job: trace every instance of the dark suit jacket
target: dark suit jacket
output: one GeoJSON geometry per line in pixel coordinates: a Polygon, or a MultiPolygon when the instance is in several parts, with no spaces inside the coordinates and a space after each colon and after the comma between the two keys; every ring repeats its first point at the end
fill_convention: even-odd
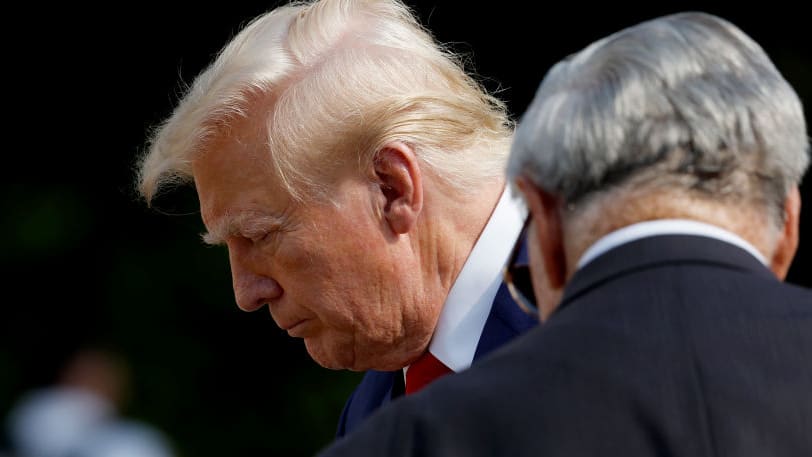
{"type": "Polygon", "coordinates": [[[793,457],[812,456],[812,291],[778,281],[771,272],[746,252],[730,244],[699,236],[657,236],[632,242],[609,251],[577,272],[566,288],[561,307],[544,324],[513,340],[467,371],[436,383],[377,412],[351,436],[344,437],[320,456],[546,456],[668,456],[793,457]]]}
{"type": "MultiPolygon", "coordinates": [[[[337,437],[342,437],[351,431],[378,408],[403,394],[403,374],[402,370],[385,372],[377,371],[370,371],[365,374],[360,384],[351,395],[346,404],[340,417],[337,433],[337,437]]],[[[532,327],[536,326],[538,322],[523,312],[513,300],[505,284],[502,283],[496,295],[474,355],[474,362],[484,355],[532,327]]]]}

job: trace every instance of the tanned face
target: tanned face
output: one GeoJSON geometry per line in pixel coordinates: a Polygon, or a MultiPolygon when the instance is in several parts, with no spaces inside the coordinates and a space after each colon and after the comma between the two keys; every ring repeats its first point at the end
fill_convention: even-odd
{"type": "Polygon", "coordinates": [[[304,339],[309,354],[320,364],[328,368],[367,369],[395,369],[408,363],[416,348],[422,348],[430,337],[437,317],[426,311],[438,309],[441,304],[427,303],[421,279],[419,260],[409,236],[392,233],[381,215],[382,197],[377,187],[361,177],[349,175],[336,181],[331,203],[298,203],[279,185],[277,175],[269,168],[266,150],[253,149],[265,144],[262,130],[247,123],[240,128],[233,129],[229,137],[213,143],[211,148],[194,162],[193,171],[208,242],[225,245],[228,249],[236,301],[241,310],[252,311],[267,305],[276,324],[291,336],[304,339]]]}

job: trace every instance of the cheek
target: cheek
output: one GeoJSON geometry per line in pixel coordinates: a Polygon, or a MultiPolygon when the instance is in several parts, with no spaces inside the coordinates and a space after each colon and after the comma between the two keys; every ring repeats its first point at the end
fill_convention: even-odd
{"type": "Polygon", "coordinates": [[[322,366],[333,368],[348,368],[356,370],[371,369],[387,369],[391,366],[400,367],[404,358],[405,334],[418,334],[412,321],[418,320],[404,313],[405,304],[409,301],[404,292],[402,282],[392,277],[397,271],[369,261],[370,254],[367,249],[365,257],[354,262],[341,262],[341,268],[323,270],[326,279],[320,279],[311,292],[313,311],[318,314],[321,325],[320,333],[306,342],[309,353],[322,366]]]}
{"type": "Polygon", "coordinates": [[[538,297],[538,286],[543,282],[546,275],[545,272],[540,254],[538,243],[536,238],[532,236],[528,236],[528,260],[531,271],[531,278],[534,286],[534,290],[538,297]]]}
{"type": "Polygon", "coordinates": [[[320,323],[318,332],[305,340],[308,352],[320,365],[331,368],[370,369],[382,369],[402,366],[404,335],[416,333],[415,323],[421,298],[417,268],[404,243],[394,243],[386,238],[372,218],[356,217],[351,220],[341,214],[333,214],[331,218],[320,214],[315,229],[296,241],[296,246],[285,246],[279,253],[285,252],[285,287],[290,301],[316,315],[320,323]]]}
{"type": "Polygon", "coordinates": [[[544,267],[544,264],[534,238],[531,238],[529,242],[529,260],[534,290],[537,300],[537,305],[541,320],[545,321],[553,312],[557,308],[563,293],[563,289],[555,288],[550,284],[548,276],[544,267]]]}
{"type": "Polygon", "coordinates": [[[313,243],[307,257],[307,262],[301,262],[300,269],[308,282],[305,289],[308,293],[320,295],[321,310],[342,321],[352,321],[356,327],[365,326],[373,322],[389,309],[386,297],[391,294],[386,289],[397,283],[393,278],[394,272],[380,251],[375,247],[381,245],[374,240],[370,240],[370,235],[357,229],[352,235],[319,240],[318,244],[313,243]]]}
{"type": "Polygon", "coordinates": [[[542,317],[546,317],[550,312],[551,290],[546,273],[537,242],[536,237],[529,237],[528,246],[528,255],[534,292],[537,300],[536,304],[542,317]]]}
{"type": "Polygon", "coordinates": [[[386,278],[379,268],[371,264],[358,263],[343,265],[343,268],[324,270],[319,289],[320,297],[314,297],[314,303],[318,308],[317,312],[321,313],[325,325],[339,331],[356,333],[356,337],[359,341],[376,340],[400,327],[400,309],[397,290],[391,287],[397,282],[386,278]]]}
{"type": "Polygon", "coordinates": [[[313,359],[322,366],[333,369],[346,369],[361,370],[386,367],[387,360],[396,353],[397,343],[402,338],[400,322],[389,311],[393,304],[370,303],[368,296],[360,296],[347,290],[341,292],[333,290],[326,295],[318,298],[322,299],[318,304],[319,309],[315,310],[321,325],[316,333],[305,339],[306,348],[313,359]]]}
{"type": "Polygon", "coordinates": [[[370,260],[372,256],[369,249],[363,249],[345,240],[321,240],[302,243],[285,249],[284,264],[280,265],[288,300],[318,316],[324,327],[330,330],[332,338],[345,333],[365,332],[377,322],[379,326],[383,326],[380,314],[385,307],[380,306],[380,288],[382,281],[380,267],[370,260]]]}

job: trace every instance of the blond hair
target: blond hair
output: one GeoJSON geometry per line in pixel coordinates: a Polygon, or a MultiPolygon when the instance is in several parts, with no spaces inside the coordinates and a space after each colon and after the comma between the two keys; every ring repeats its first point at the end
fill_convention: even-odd
{"type": "Polygon", "coordinates": [[[513,127],[503,103],[485,90],[479,82],[465,71],[461,59],[433,39],[404,4],[395,0],[323,0],[282,6],[254,19],[224,47],[213,63],[197,77],[170,117],[156,129],[139,164],[138,189],[149,202],[165,184],[187,182],[192,178],[191,163],[219,136],[226,135],[234,122],[251,116],[267,125],[267,157],[280,181],[295,199],[329,194],[330,178],[338,168],[350,165],[367,168],[381,146],[392,141],[401,141],[411,145],[426,168],[459,191],[474,191],[480,181],[502,179],[513,127]]]}

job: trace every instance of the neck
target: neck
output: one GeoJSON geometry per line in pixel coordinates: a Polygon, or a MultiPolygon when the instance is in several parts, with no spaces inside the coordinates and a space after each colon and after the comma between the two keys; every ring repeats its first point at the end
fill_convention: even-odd
{"type": "Polygon", "coordinates": [[[696,197],[660,193],[628,198],[616,194],[588,202],[585,206],[564,217],[565,249],[568,277],[574,273],[579,259],[589,247],[605,235],[635,223],[663,219],[687,219],[710,224],[732,232],[751,244],[766,258],[770,258],[774,250],[775,236],[769,228],[768,216],[753,205],[743,204],[732,205],[728,202],[719,203],[696,197]]]}
{"type": "Polygon", "coordinates": [[[504,180],[496,180],[479,187],[476,191],[461,196],[441,187],[443,183],[427,182],[426,201],[419,225],[418,243],[415,247],[419,251],[425,274],[424,280],[438,291],[442,298],[441,305],[463,267],[472,250],[498,203],[504,189],[504,180]]]}

